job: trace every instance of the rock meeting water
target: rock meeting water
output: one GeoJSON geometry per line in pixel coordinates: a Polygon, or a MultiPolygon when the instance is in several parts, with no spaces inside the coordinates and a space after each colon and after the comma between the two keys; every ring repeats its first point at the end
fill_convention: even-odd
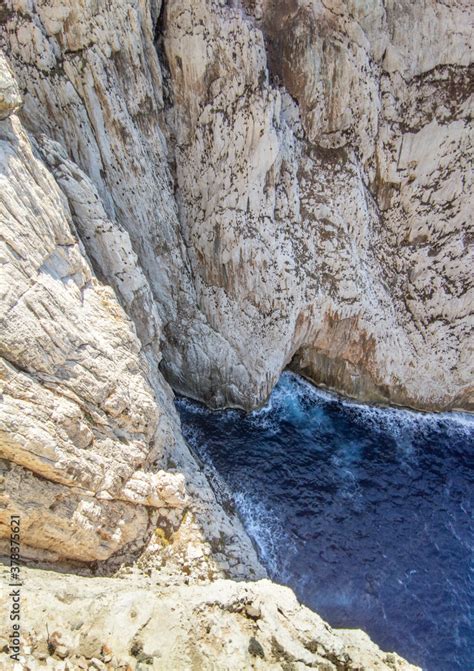
{"type": "Polygon", "coordinates": [[[423,414],[403,410],[360,405],[318,390],[297,376],[285,372],[265,407],[249,414],[231,410],[213,412],[184,398],[177,401],[185,436],[210,471],[216,471],[233,500],[272,578],[293,588],[302,602],[314,609],[334,627],[362,627],[383,649],[396,651],[428,671],[467,671],[474,668],[473,585],[473,472],[472,439],[474,435],[474,420],[462,414],[423,414]]]}

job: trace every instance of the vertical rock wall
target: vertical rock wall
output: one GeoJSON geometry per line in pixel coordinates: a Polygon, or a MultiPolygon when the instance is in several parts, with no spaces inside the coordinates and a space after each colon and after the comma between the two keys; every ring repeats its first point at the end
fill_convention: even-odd
{"type": "Polygon", "coordinates": [[[246,404],[255,404],[271,389],[282,367],[289,364],[314,380],[365,400],[381,400],[424,408],[471,407],[470,329],[472,306],[470,230],[472,185],[468,165],[473,152],[469,108],[472,77],[468,3],[298,2],[189,3],[172,0],[165,5],[164,40],[175,102],[167,117],[176,148],[178,201],[200,306],[212,326],[230,342],[253,375],[246,404]]]}
{"type": "Polygon", "coordinates": [[[158,360],[174,388],[214,405],[255,406],[267,396],[282,369],[289,364],[315,381],[366,400],[381,400],[424,408],[470,407],[469,328],[471,297],[469,279],[469,155],[472,150],[469,127],[469,96],[472,84],[469,3],[320,2],[305,0],[228,2],[168,0],[164,4],[122,0],[111,7],[99,4],[9,0],[3,16],[2,39],[25,96],[22,119],[37,139],[42,133],[58,142],[94,184],[104,215],[128,232],[137,261],[150,290],[145,304],[137,297],[130,311],[142,341],[158,360]]]}
{"type": "Polygon", "coordinates": [[[163,372],[174,388],[214,405],[258,406],[269,393],[283,368],[289,365],[319,383],[361,398],[435,409],[472,407],[469,332],[472,321],[469,160],[472,152],[469,109],[472,80],[468,3],[317,2],[308,0],[236,2],[168,0],[164,3],[124,0],[113,3],[7,0],[1,14],[0,44],[9,61],[2,60],[0,84],[2,257],[3,455],[11,464],[8,506],[27,514],[33,555],[89,561],[109,557],[149,538],[153,527],[176,534],[181,525],[208,548],[225,534],[224,570],[238,563],[239,544],[248,544],[249,567],[258,571],[254,554],[237,521],[223,513],[182,439],[163,372]],[[193,507],[199,519],[193,527],[185,513],[193,507]]]}
{"type": "Polygon", "coordinates": [[[21,516],[22,559],[76,564],[79,568],[110,559],[110,569],[141,555],[141,565],[149,571],[160,569],[161,580],[208,579],[218,576],[255,577],[265,574],[239,521],[219,504],[205,476],[182,439],[170,389],[158,369],[160,318],[148,280],[140,267],[128,233],[107,214],[96,188],[87,175],[68,157],[60,145],[41,134],[36,141],[26,131],[16,113],[22,99],[12,73],[2,57],[0,88],[0,208],[1,236],[0,447],[2,474],[0,493],[0,552],[8,554],[11,514],[21,516]]]}

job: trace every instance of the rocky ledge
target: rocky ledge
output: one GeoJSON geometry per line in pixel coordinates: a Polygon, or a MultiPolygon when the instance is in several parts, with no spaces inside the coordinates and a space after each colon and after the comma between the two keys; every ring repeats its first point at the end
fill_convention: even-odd
{"type": "MultiPolygon", "coordinates": [[[[21,663],[12,669],[68,671],[78,670],[101,671],[120,669],[124,671],[230,671],[263,670],[302,671],[307,668],[322,671],[416,671],[417,667],[412,666],[395,654],[381,652],[361,630],[333,630],[314,613],[299,604],[291,590],[264,580],[252,583],[217,580],[213,584],[164,588],[133,574],[123,579],[86,578],[35,570],[24,570],[24,589],[28,591],[22,614],[25,638],[21,663]]],[[[3,622],[0,628],[0,645],[7,642],[10,633],[3,622]]],[[[0,663],[7,669],[10,661],[5,653],[0,653],[0,663]]]]}

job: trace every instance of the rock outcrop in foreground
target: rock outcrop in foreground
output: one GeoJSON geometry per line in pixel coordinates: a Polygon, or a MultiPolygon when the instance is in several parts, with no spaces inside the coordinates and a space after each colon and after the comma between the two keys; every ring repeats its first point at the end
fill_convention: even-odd
{"type": "MultiPolygon", "coordinates": [[[[133,659],[155,657],[155,668],[212,668],[211,657],[219,668],[409,668],[394,657],[384,656],[360,635],[332,632],[313,614],[297,606],[289,592],[265,583],[211,582],[224,579],[255,580],[265,576],[254,549],[225,495],[190,451],[181,434],[171,387],[213,405],[254,407],[264,400],[287,365],[315,381],[363,399],[400,403],[428,409],[473,408],[468,335],[472,309],[469,204],[470,2],[308,1],[277,3],[267,0],[118,0],[109,3],[69,0],[6,0],[0,10],[0,167],[1,274],[0,281],[0,504],[0,551],[8,556],[11,514],[21,519],[21,550],[24,561],[87,574],[110,574],[128,564],[155,578],[150,592],[125,582],[26,573],[24,614],[41,641],[32,653],[38,663],[46,642],[43,621],[63,621],[63,642],[72,635],[71,654],[96,658],[98,647],[81,648],[81,629],[89,626],[110,637],[113,655],[128,657],[136,632],[132,621],[152,624],[161,634],[135,645],[133,659]]],[[[50,640],[51,655],[61,647],[50,640]]]]}
{"type": "MultiPolygon", "coordinates": [[[[25,587],[30,595],[22,615],[28,631],[24,662],[31,671],[38,669],[71,670],[140,669],[147,671],[213,670],[218,671],[271,670],[300,671],[313,668],[322,671],[414,671],[418,668],[406,663],[397,654],[381,652],[361,630],[333,630],[316,615],[298,603],[291,590],[273,584],[267,580],[254,583],[243,583],[221,580],[206,585],[159,588],[141,579],[81,578],[29,570],[25,572],[25,587]]],[[[0,644],[4,643],[9,631],[0,627],[0,644]]],[[[0,663],[8,664],[6,655],[0,652],[0,663]]]]}

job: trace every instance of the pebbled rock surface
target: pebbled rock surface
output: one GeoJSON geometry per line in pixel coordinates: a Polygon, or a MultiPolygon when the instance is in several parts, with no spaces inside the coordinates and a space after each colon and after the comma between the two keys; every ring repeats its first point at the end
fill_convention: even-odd
{"type": "MultiPolygon", "coordinates": [[[[167,671],[184,671],[195,669],[235,670],[288,670],[318,669],[326,671],[416,671],[419,667],[412,666],[393,653],[384,653],[359,630],[333,630],[314,613],[298,603],[292,591],[265,580],[253,583],[242,583],[220,580],[208,585],[159,588],[152,581],[70,577],[42,571],[26,570],[24,588],[30,596],[23,610],[24,634],[22,661],[25,668],[58,671],[85,669],[102,671],[116,669],[167,671]],[[48,633],[43,624],[48,621],[48,633]]],[[[3,621],[0,625],[0,641],[3,645],[10,634],[3,621]]],[[[0,652],[0,663],[10,663],[4,652],[0,652]]]]}

